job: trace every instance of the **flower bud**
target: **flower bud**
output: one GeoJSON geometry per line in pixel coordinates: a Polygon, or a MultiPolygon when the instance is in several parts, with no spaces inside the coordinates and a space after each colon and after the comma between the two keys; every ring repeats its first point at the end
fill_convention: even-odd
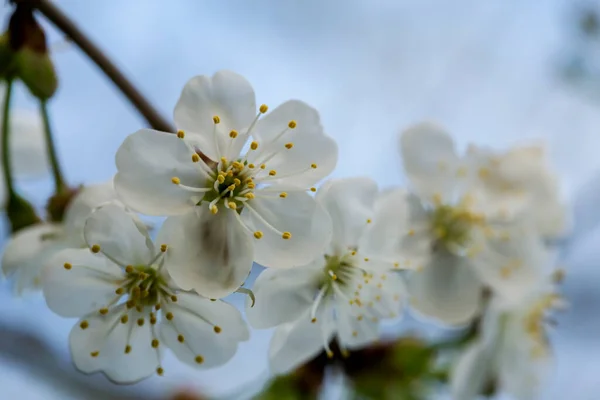
{"type": "Polygon", "coordinates": [[[37,215],[31,204],[21,197],[15,194],[9,197],[6,206],[6,211],[11,227],[11,233],[15,233],[22,229],[40,222],[42,221],[37,215]]]}
{"type": "Polygon", "coordinates": [[[4,79],[8,76],[13,75],[12,71],[13,71],[15,66],[14,57],[14,53],[11,49],[9,43],[9,36],[8,31],[0,36],[0,80],[4,79]]]}

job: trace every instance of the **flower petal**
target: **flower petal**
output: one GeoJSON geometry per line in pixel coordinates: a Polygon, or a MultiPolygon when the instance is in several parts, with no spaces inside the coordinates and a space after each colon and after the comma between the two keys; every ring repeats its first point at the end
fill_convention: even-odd
{"type": "MultiPolygon", "coordinates": [[[[230,71],[223,70],[216,73],[211,77],[205,76],[197,76],[189,80],[186,84],[179,99],[174,111],[174,119],[178,128],[186,131],[201,151],[211,159],[217,161],[222,156],[228,156],[223,152],[230,140],[229,133],[233,130],[244,133],[256,116],[256,104],[254,91],[251,85],[244,77],[230,71]],[[214,134],[215,125],[213,121],[213,116],[219,116],[220,120],[218,127],[217,135],[214,134]]],[[[238,154],[244,141],[236,140],[237,151],[232,150],[230,154],[238,154]]]]}
{"type": "Polygon", "coordinates": [[[339,254],[349,248],[356,248],[359,242],[359,238],[366,229],[373,216],[373,207],[378,188],[376,182],[368,178],[348,178],[329,180],[317,191],[316,199],[328,212],[332,220],[333,231],[332,236],[332,244],[335,248],[333,254],[339,254]]]}
{"type": "Polygon", "coordinates": [[[47,304],[52,311],[64,317],[79,317],[104,307],[116,297],[115,290],[119,287],[119,283],[123,276],[122,270],[101,255],[95,255],[87,249],[66,249],[52,257],[42,272],[42,287],[47,304]]]}
{"type": "Polygon", "coordinates": [[[291,100],[284,103],[258,121],[256,128],[252,133],[259,145],[258,151],[249,153],[249,161],[259,165],[265,162],[267,171],[275,170],[278,175],[268,178],[270,182],[307,188],[319,181],[331,173],[337,163],[338,151],[337,145],[333,139],[324,134],[317,111],[305,103],[295,100],[291,100]],[[290,120],[296,123],[294,130],[289,128],[290,120]]]}
{"type": "Polygon", "coordinates": [[[325,261],[319,260],[310,265],[293,268],[287,270],[267,269],[262,272],[256,280],[252,288],[256,298],[254,307],[246,306],[246,314],[251,326],[258,329],[269,328],[288,322],[293,321],[300,317],[313,303],[315,294],[318,289],[318,282],[321,277],[321,269],[325,261]]]}
{"type": "Polygon", "coordinates": [[[454,256],[445,252],[439,251],[434,254],[429,263],[425,265],[423,269],[412,274],[410,278],[408,288],[412,298],[411,305],[417,310],[425,315],[437,318],[448,324],[463,324],[475,317],[479,311],[482,287],[480,282],[469,264],[462,258],[454,256]]]}
{"type": "Polygon", "coordinates": [[[378,340],[380,336],[379,325],[379,320],[373,320],[370,318],[363,318],[362,314],[357,309],[352,307],[346,303],[338,305],[336,309],[337,313],[337,324],[338,336],[343,346],[352,349],[359,348],[378,340]]]}
{"type": "Polygon", "coordinates": [[[275,374],[284,374],[303,364],[316,356],[323,350],[324,344],[329,343],[333,336],[335,328],[333,322],[329,316],[330,309],[324,303],[320,308],[321,311],[318,315],[316,324],[311,322],[310,310],[308,310],[299,318],[293,322],[282,325],[277,328],[271,341],[269,352],[269,357],[271,372],[275,374]]]}
{"type": "Polygon", "coordinates": [[[39,289],[41,282],[41,274],[42,268],[49,257],[66,247],[68,245],[62,240],[63,232],[62,226],[55,224],[47,224],[43,223],[34,225],[21,230],[14,235],[7,244],[2,257],[2,271],[4,276],[14,281],[14,290],[17,295],[21,295],[26,291],[39,289]]]}
{"type": "Polygon", "coordinates": [[[331,237],[332,226],[330,217],[324,208],[316,202],[314,198],[302,191],[290,191],[283,187],[273,187],[267,192],[262,190],[256,192],[256,198],[247,202],[241,214],[242,220],[252,231],[260,231],[263,235],[261,239],[254,239],[255,256],[254,261],[266,267],[285,268],[307,264],[317,257],[322,257],[331,237]],[[282,238],[285,231],[292,235],[289,239],[282,238]],[[286,192],[287,196],[283,198],[279,197],[278,192],[286,192]]]}
{"type": "Polygon", "coordinates": [[[224,209],[214,215],[205,207],[196,207],[195,211],[188,214],[167,219],[158,234],[158,243],[167,244],[168,248],[165,259],[165,265],[170,275],[178,286],[185,290],[193,289],[203,296],[214,298],[221,298],[233,292],[242,285],[250,272],[253,261],[253,249],[250,234],[240,225],[232,211],[224,209]]]}
{"type": "Polygon", "coordinates": [[[161,335],[166,344],[182,362],[192,365],[207,368],[222,365],[232,358],[237,350],[238,342],[249,340],[249,330],[239,311],[230,304],[218,300],[214,302],[191,293],[179,293],[177,302],[164,305],[164,312],[171,312],[174,317],[170,320],[164,318],[160,324],[161,335]]]}
{"type": "Polygon", "coordinates": [[[85,318],[87,324],[84,330],[81,325],[83,321],[74,326],[69,337],[70,349],[74,364],[80,372],[89,373],[101,371],[111,380],[117,383],[133,383],[147,377],[156,371],[162,356],[162,348],[154,349],[151,344],[155,337],[152,333],[152,327],[149,323],[139,326],[136,322],[139,317],[149,317],[134,310],[129,311],[128,323],[121,323],[120,318],[127,313],[122,306],[105,315],[95,314],[85,318]],[[127,354],[125,350],[126,346],[130,346],[130,350],[127,354]]]}
{"type": "Polygon", "coordinates": [[[86,221],[84,229],[84,236],[88,246],[99,245],[102,253],[114,262],[122,266],[133,265],[147,265],[155,255],[155,249],[147,231],[137,224],[133,216],[118,205],[108,204],[96,209],[86,221]]]}
{"type": "Polygon", "coordinates": [[[485,387],[493,377],[491,375],[492,361],[489,354],[481,342],[476,341],[466,346],[452,370],[450,379],[452,398],[463,400],[473,400],[477,399],[485,387]]]}
{"type": "Polygon", "coordinates": [[[204,187],[206,182],[206,175],[197,163],[192,162],[192,156],[195,152],[185,141],[172,134],[146,129],[142,129],[128,136],[118,150],[116,156],[116,164],[118,172],[114,179],[115,189],[119,197],[127,206],[136,211],[151,215],[178,215],[191,210],[199,198],[197,194],[190,192],[173,183],[172,178],[177,177],[182,184],[193,187],[204,187]]]}
{"type": "Polygon", "coordinates": [[[410,128],[403,132],[400,138],[400,149],[404,167],[414,189],[421,198],[428,201],[433,201],[434,197],[439,196],[444,200],[451,200],[454,196],[457,185],[457,178],[460,166],[460,162],[455,150],[454,142],[447,132],[432,123],[421,123],[410,128]]]}

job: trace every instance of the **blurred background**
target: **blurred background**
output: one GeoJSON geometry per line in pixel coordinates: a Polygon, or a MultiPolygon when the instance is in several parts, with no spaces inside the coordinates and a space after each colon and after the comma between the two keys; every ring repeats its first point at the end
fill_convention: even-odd
{"type": "MultiPolygon", "coordinates": [[[[558,0],[450,1],[412,0],[291,0],[217,1],[177,0],[55,0],[55,4],[68,14],[105,52],[169,120],[184,83],[193,76],[227,68],[242,74],[254,85],[258,102],[274,106],[290,98],[302,99],[319,109],[326,131],[340,143],[340,157],[335,176],[369,175],[384,187],[403,183],[396,143],[399,130],[426,118],[445,125],[462,147],[471,141],[497,148],[540,138],[547,143],[551,160],[562,180],[564,193],[574,207],[577,226],[570,241],[565,242],[562,261],[568,274],[564,289],[571,308],[558,317],[558,325],[551,336],[557,362],[542,399],[596,400],[600,391],[600,317],[600,232],[595,228],[600,219],[600,1],[558,0]]],[[[89,377],[76,373],[69,360],[67,336],[74,322],[51,314],[40,295],[14,299],[6,282],[0,288],[0,382],[2,399],[159,399],[185,388],[206,394],[241,398],[238,393],[252,394],[268,376],[266,357],[271,331],[255,331],[233,360],[221,368],[199,373],[169,357],[165,364],[165,377],[152,377],[142,383],[126,387],[113,386],[101,375],[89,377]]],[[[49,106],[62,164],[69,184],[103,182],[115,173],[114,154],[124,138],[146,124],[108,79],[73,45],[65,44],[62,35],[40,17],[46,30],[61,84],[49,106]]],[[[41,208],[52,191],[50,174],[47,181],[24,182],[19,189],[41,208]]],[[[35,110],[38,105],[19,83],[14,105],[35,110]]],[[[0,17],[5,24],[12,8],[2,1],[0,17]]],[[[241,308],[245,298],[236,294],[229,299],[241,308]]],[[[412,325],[409,317],[391,330],[412,325]]],[[[4,225],[2,243],[8,239],[4,225]]]]}

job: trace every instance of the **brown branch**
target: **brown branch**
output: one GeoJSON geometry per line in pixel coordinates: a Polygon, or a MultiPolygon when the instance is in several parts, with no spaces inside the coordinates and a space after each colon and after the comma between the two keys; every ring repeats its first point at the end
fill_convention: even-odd
{"type": "Polygon", "coordinates": [[[175,132],[175,128],[159,114],[148,101],[104,54],[64,13],[53,4],[46,0],[11,0],[16,4],[26,4],[36,9],[40,12],[61,31],[87,55],[105,74],[118,88],[128,99],[132,104],[143,116],[151,127],[155,129],[167,132],[175,132]]]}

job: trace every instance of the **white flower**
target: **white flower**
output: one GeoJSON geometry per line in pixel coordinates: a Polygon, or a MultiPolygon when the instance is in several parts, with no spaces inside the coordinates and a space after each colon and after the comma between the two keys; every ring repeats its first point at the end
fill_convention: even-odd
{"type": "Polygon", "coordinates": [[[329,181],[318,190],[317,199],[328,211],[333,221],[333,235],[325,253],[307,265],[286,270],[266,269],[256,281],[253,288],[257,299],[254,307],[247,307],[248,320],[254,328],[278,327],[272,340],[269,355],[272,372],[284,373],[312,358],[324,349],[329,356],[333,356],[328,343],[335,338],[344,355],[347,348],[361,347],[379,338],[379,319],[397,317],[401,310],[405,290],[400,276],[387,272],[394,267],[394,263],[378,257],[380,252],[375,241],[366,241],[367,226],[387,217],[387,209],[373,206],[378,189],[374,182],[364,177],[329,181]]]}
{"type": "Polygon", "coordinates": [[[115,179],[115,187],[121,199],[134,210],[147,214],[172,216],[165,223],[163,229],[171,239],[172,247],[168,263],[169,273],[183,289],[191,289],[210,297],[222,297],[237,289],[247,277],[253,261],[263,265],[284,268],[307,263],[323,250],[331,229],[324,211],[307,192],[310,187],[331,172],[337,162],[337,147],[334,141],[323,133],[317,111],[300,101],[288,101],[263,117],[267,110],[265,104],[256,109],[254,90],[244,78],[231,72],[221,71],[212,77],[198,76],[187,83],[175,108],[175,121],[180,130],[177,135],[143,129],[129,136],[119,149],[116,158],[118,172],[115,179]]]}
{"type": "Polygon", "coordinates": [[[569,227],[569,212],[561,196],[556,175],[550,169],[546,155],[545,147],[540,144],[532,144],[526,146],[514,147],[503,153],[499,153],[473,146],[469,147],[467,155],[469,162],[477,171],[476,178],[478,192],[476,196],[483,202],[494,204],[496,208],[507,210],[509,214],[519,216],[525,213],[530,217],[541,235],[551,239],[564,235],[569,227]]]}
{"type": "Polygon", "coordinates": [[[532,203],[517,210],[505,208],[511,201],[501,202],[489,201],[490,193],[485,185],[489,176],[495,176],[491,169],[482,169],[481,164],[468,157],[462,158],[456,154],[453,141],[447,133],[434,125],[421,124],[407,130],[401,136],[401,151],[405,169],[415,194],[406,196],[407,214],[398,218],[405,230],[397,251],[419,271],[411,276],[409,288],[415,308],[425,314],[438,318],[447,323],[456,324],[467,322],[478,313],[483,289],[488,287],[508,301],[514,301],[527,294],[532,283],[539,278],[537,255],[541,254],[542,241],[532,214],[528,213],[541,199],[532,197],[532,203]]]}
{"type": "Polygon", "coordinates": [[[492,302],[482,321],[478,337],[468,345],[454,366],[451,377],[452,398],[458,400],[475,400],[486,387],[493,386],[499,392],[503,392],[519,400],[535,399],[544,375],[548,372],[552,359],[547,337],[547,326],[546,319],[551,310],[564,306],[564,301],[549,286],[539,287],[534,288],[525,301],[515,307],[507,308],[502,303],[492,302]]]}
{"type": "Polygon", "coordinates": [[[146,230],[120,206],[110,204],[101,207],[90,216],[85,225],[85,237],[91,249],[67,249],[54,256],[42,273],[43,290],[48,306],[62,317],[80,317],[80,321],[72,329],[69,340],[72,357],[77,368],[85,373],[101,371],[114,381],[122,383],[140,380],[156,372],[162,376],[161,360],[164,348],[168,348],[182,361],[191,365],[207,368],[224,364],[236,353],[238,342],[248,340],[249,332],[238,310],[223,301],[212,301],[192,293],[180,291],[170,280],[164,267],[164,256],[169,250],[167,242],[155,247],[146,230]]]}
{"type": "Polygon", "coordinates": [[[43,267],[52,255],[65,248],[78,248],[87,247],[83,235],[83,227],[86,219],[93,209],[106,202],[116,200],[116,195],[114,191],[112,181],[106,183],[87,186],[80,190],[66,209],[65,216],[62,223],[41,223],[25,228],[11,237],[4,250],[1,263],[3,275],[13,281],[15,294],[20,295],[27,291],[37,290],[40,286],[40,274],[43,267]]]}

